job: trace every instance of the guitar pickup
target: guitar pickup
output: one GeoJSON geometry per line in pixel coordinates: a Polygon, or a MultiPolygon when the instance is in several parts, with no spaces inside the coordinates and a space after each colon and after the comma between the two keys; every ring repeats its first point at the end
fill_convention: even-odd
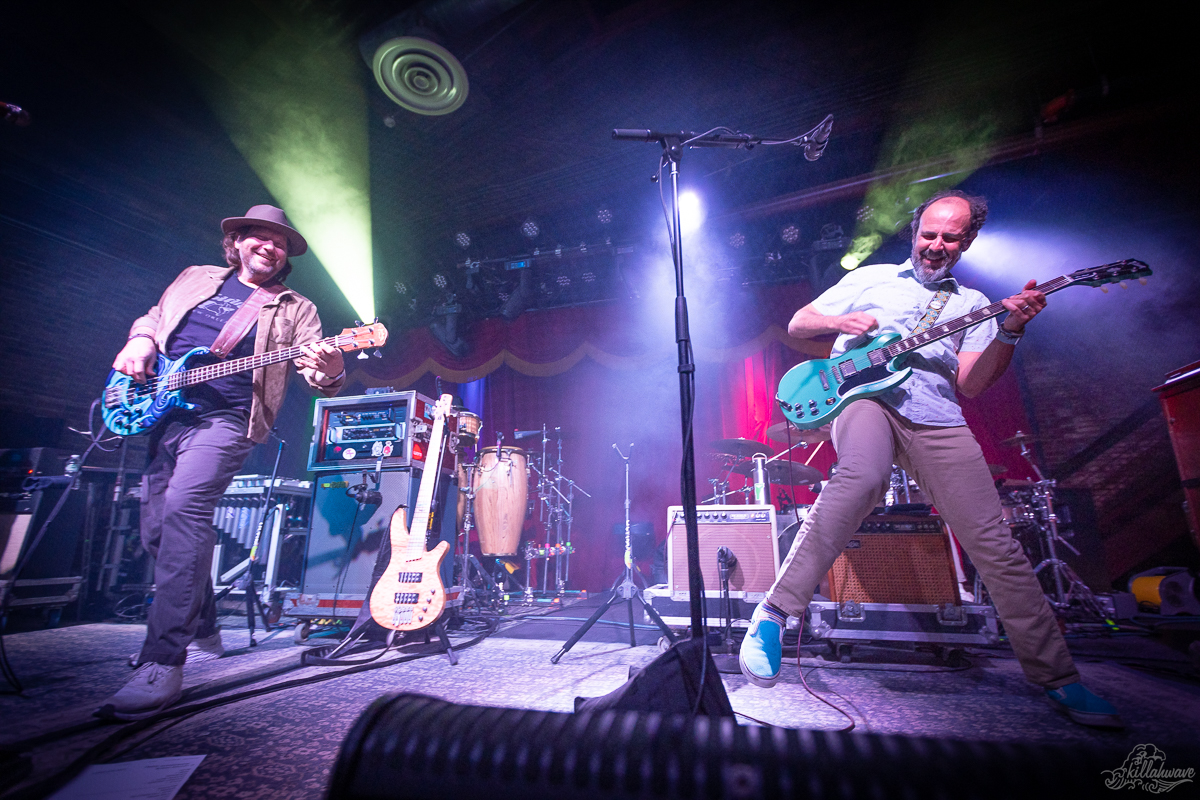
{"type": "Polygon", "coordinates": [[[424,574],[420,572],[413,572],[400,572],[398,575],[398,582],[403,583],[421,583],[424,574]]]}
{"type": "Polygon", "coordinates": [[[419,593],[415,592],[396,592],[394,595],[394,602],[397,604],[409,604],[409,605],[417,603],[419,599],[419,593]]]}
{"type": "Polygon", "coordinates": [[[819,370],[818,373],[819,377],[823,390],[828,391],[830,387],[827,377],[824,370],[819,370]]]}
{"type": "Polygon", "coordinates": [[[857,370],[852,360],[849,359],[837,365],[843,377],[842,380],[856,374],[857,370]]]}

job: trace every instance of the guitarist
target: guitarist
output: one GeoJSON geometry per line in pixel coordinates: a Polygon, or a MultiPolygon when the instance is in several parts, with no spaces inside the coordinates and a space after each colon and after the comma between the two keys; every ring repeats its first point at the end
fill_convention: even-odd
{"type": "MultiPolygon", "coordinates": [[[[155,560],[156,595],[148,613],[147,633],[133,677],[96,712],[128,720],[156,712],[175,702],[181,693],[183,663],[219,657],[224,652],[217,627],[210,571],[216,534],[211,524],[214,508],[254,444],[266,441],[284,398],[288,377],[286,362],[220,378],[189,389],[188,398],[198,409],[174,412],[150,430],[149,464],[142,479],[141,539],[155,560]]],[[[314,303],[282,284],[291,267],[288,257],[306,253],[307,243],[278,207],[258,204],[241,217],[223,219],[225,266],[189,266],[166,290],[157,304],[132,324],[128,340],[112,367],[142,383],[152,374],[159,352],[174,360],[197,346],[213,346],[232,316],[247,303],[241,326],[235,321],[223,337],[228,344],[227,357],[235,358],[309,344],[294,364],[309,385],[327,397],[340,391],[346,376],[341,350],[320,342],[322,327],[314,303]]]]}
{"type": "MultiPolygon", "coordinates": [[[[1027,679],[1043,688],[1052,704],[1080,724],[1113,728],[1124,727],[1114,708],[1085,688],[1028,559],[1002,520],[999,497],[980,448],[963,418],[955,393],[973,397],[988,389],[1006,370],[1027,323],[1046,307],[1046,298],[1030,280],[1023,291],[1001,302],[1010,313],[998,327],[992,319],[917,350],[906,362],[915,369],[908,381],[879,396],[850,402],[831,427],[839,468],[814,503],[765,599],[755,610],[739,656],[742,672],[756,685],[770,687],[780,675],[783,631],[787,615],[802,617],[815,589],[862,522],[885,495],[893,463],[912,474],[953,531],[983,578],[1027,679]]],[[[912,220],[913,248],[906,264],[862,266],[794,315],[788,332],[801,340],[835,332],[834,356],[872,336],[888,332],[909,333],[934,305],[944,305],[945,319],[961,316],[990,303],[981,293],[960,286],[950,272],[986,221],[986,201],[952,190],[937,193],[917,209],[912,220]]]]}

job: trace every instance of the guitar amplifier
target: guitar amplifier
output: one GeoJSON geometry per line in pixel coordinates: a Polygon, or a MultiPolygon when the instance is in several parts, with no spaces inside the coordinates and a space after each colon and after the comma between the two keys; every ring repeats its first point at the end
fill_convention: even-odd
{"type": "Polygon", "coordinates": [[[939,516],[908,516],[883,514],[868,516],[837,559],[828,574],[830,599],[835,602],[921,604],[932,605],[961,603],[948,534],[939,516]]]}
{"type": "MultiPolygon", "coordinates": [[[[730,573],[730,594],[732,598],[757,601],[763,598],[775,579],[780,564],[776,538],[775,508],[770,505],[713,505],[698,507],[698,535],[702,578],[706,596],[719,597],[721,588],[716,553],[721,546],[728,547],[738,559],[730,573]]],[[[686,531],[682,506],[668,507],[667,520],[668,526],[667,549],[668,584],[672,600],[690,600],[687,564],[686,531]]]]}

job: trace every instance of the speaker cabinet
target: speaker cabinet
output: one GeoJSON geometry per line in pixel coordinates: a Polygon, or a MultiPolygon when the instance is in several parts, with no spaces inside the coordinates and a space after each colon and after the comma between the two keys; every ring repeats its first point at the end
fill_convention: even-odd
{"type": "Polygon", "coordinates": [[[872,515],[867,517],[828,572],[830,599],[839,603],[851,600],[861,603],[942,604],[960,602],[949,538],[941,519],[935,516],[913,517],[894,515],[872,515]]]}
{"type": "MultiPolygon", "coordinates": [[[[698,533],[701,571],[706,595],[717,596],[721,590],[716,553],[721,546],[728,547],[738,559],[730,573],[730,596],[745,599],[760,599],[773,583],[780,565],[776,537],[775,508],[770,505],[750,505],[738,506],[715,505],[698,507],[698,533]]],[[[690,599],[687,563],[686,531],[682,506],[668,507],[668,532],[667,543],[668,583],[673,601],[690,599]]]]}

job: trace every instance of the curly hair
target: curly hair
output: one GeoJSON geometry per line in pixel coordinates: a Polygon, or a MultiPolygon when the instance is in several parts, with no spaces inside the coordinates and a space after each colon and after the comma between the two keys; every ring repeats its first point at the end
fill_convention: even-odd
{"type": "Polygon", "coordinates": [[[910,226],[911,237],[915,239],[918,232],[921,216],[932,204],[942,199],[953,197],[961,198],[969,204],[970,210],[970,220],[967,238],[973,239],[985,223],[988,212],[987,200],[981,196],[972,195],[957,189],[944,189],[937,192],[918,206],[914,212],[910,226]]]}
{"type": "MultiPolygon", "coordinates": [[[[222,242],[226,264],[236,269],[241,269],[241,259],[235,245],[245,236],[250,226],[235,229],[224,235],[222,242]]],[[[290,260],[285,260],[285,264],[275,276],[280,282],[284,281],[293,269],[290,260]]]]}

